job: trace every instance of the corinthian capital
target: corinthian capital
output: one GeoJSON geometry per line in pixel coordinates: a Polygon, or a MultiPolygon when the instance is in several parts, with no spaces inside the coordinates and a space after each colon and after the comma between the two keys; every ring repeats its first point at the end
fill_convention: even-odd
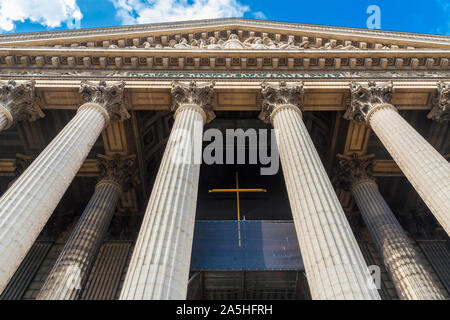
{"type": "Polygon", "coordinates": [[[87,81],[82,81],[80,87],[79,92],[83,100],[87,103],[95,104],[103,108],[108,113],[110,120],[120,120],[120,121],[128,119],[130,116],[125,107],[124,88],[124,83],[123,81],[113,84],[107,85],[105,81],[101,81],[97,84],[94,84],[87,81]]]}
{"type": "Polygon", "coordinates": [[[179,109],[180,107],[188,105],[193,105],[198,107],[205,113],[203,114],[205,122],[211,122],[215,117],[213,110],[214,88],[214,83],[209,83],[199,87],[195,81],[192,81],[188,84],[184,84],[177,81],[173,81],[172,84],[171,94],[172,100],[172,110],[175,111],[179,109]]]}
{"type": "Polygon", "coordinates": [[[374,183],[373,171],[374,161],[374,154],[369,155],[359,156],[356,154],[352,154],[351,156],[339,154],[337,156],[339,165],[337,175],[335,181],[339,187],[348,190],[357,183],[364,181],[374,183]]]}
{"type": "Polygon", "coordinates": [[[377,84],[373,81],[369,81],[367,86],[362,84],[353,82],[350,87],[351,93],[351,99],[349,107],[343,117],[348,120],[360,121],[364,121],[368,122],[372,113],[378,108],[384,106],[389,105],[392,98],[393,90],[393,82],[377,84]]]}
{"type": "Polygon", "coordinates": [[[263,100],[262,105],[262,109],[259,118],[264,121],[268,123],[271,121],[271,117],[273,113],[278,107],[287,106],[293,106],[297,108],[301,113],[303,109],[301,104],[303,91],[304,91],[302,82],[293,85],[288,87],[287,82],[283,81],[278,84],[279,85],[274,85],[266,83],[261,83],[261,91],[263,100]]]}
{"type": "Polygon", "coordinates": [[[18,84],[13,80],[11,80],[0,86],[0,113],[3,109],[9,119],[8,128],[14,122],[25,120],[34,121],[45,116],[37,104],[34,89],[35,85],[35,81],[28,81],[18,84]]]}
{"type": "Polygon", "coordinates": [[[99,184],[107,182],[111,182],[115,183],[119,186],[124,190],[128,190],[139,181],[136,174],[135,160],[136,156],[132,155],[124,156],[116,154],[112,155],[102,155],[98,154],[99,161],[99,165],[100,173],[98,178],[99,184]]]}
{"type": "Polygon", "coordinates": [[[448,121],[450,118],[450,83],[438,82],[437,87],[437,92],[438,92],[437,96],[433,101],[433,105],[431,110],[427,117],[438,122],[448,121]]]}

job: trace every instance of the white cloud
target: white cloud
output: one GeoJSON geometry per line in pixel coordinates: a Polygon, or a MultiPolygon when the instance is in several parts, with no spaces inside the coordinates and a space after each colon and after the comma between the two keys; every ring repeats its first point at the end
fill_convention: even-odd
{"type": "Polygon", "coordinates": [[[254,18],[262,20],[266,19],[266,15],[262,12],[260,11],[256,11],[258,12],[254,12],[253,15],[254,18]]]}
{"type": "Polygon", "coordinates": [[[429,33],[436,34],[441,34],[450,35],[450,3],[446,0],[436,0],[437,5],[441,8],[444,18],[447,18],[447,20],[442,22],[441,25],[438,26],[429,31],[429,33]]]}
{"type": "Polygon", "coordinates": [[[66,24],[68,28],[80,28],[80,22],[83,16],[75,0],[0,0],[0,31],[10,31],[14,30],[16,22],[23,22],[26,20],[51,28],[59,27],[62,23],[66,24]]]}
{"type": "Polygon", "coordinates": [[[236,0],[142,0],[110,0],[114,5],[117,11],[117,15],[123,24],[136,24],[179,21],[233,17],[242,17],[244,13],[250,11],[249,7],[240,3],[236,0]]]}

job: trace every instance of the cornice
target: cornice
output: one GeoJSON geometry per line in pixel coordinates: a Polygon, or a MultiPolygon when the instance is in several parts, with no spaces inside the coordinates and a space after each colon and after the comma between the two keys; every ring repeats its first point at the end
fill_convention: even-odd
{"type": "Polygon", "coordinates": [[[303,53],[308,54],[331,54],[329,55],[341,54],[346,55],[353,54],[374,55],[372,54],[387,55],[404,54],[410,56],[420,54],[432,54],[439,53],[449,55],[450,49],[428,48],[420,48],[412,50],[404,49],[393,49],[389,50],[381,49],[368,49],[364,50],[358,49],[345,50],[341,49],[299,49],[295,50],[271,49],[264,49],[260,50],[254,49],[250,50],[244,49],[241,50],[237,49],[178,49],[168,48],[156,49],[152,48],[151,50],[143,48],[104,48],[98,47],[84,48],[38,47],[40,46],[20,47],[0,47],[0,53],[4,54],[11,53],[52,53],[56,54],[73,53],[87,54],[86,53],[96,54],[100,53],[108,55],[121,54],[143,54],[147,55],[154,54],[165,54],[170,55],[183,53],[187,54],[191,53],[199,55],[236,54],[253,54],[257,55],[272,54],[299,54],[303,53]]]}
{"type": "Polygon", "coordinates": [[[344,32],[351,34],[361,34],[385,36],[400,36],[404,38],[425,39],[437,39],[449,41],[450,37],[436,35],[415,33],[391,31],[375,30],[333,26],[327,26],[307,24],[273,21],[236,18],[220,18],[218,19],[211,19],[192,21],[182,21],[170,23],[159,23],[112,27],[95,28],[71,30],[36,32],[16,34],[8,34],[0,36],[0,41],[4,42],[4,39],[12,39],[25,38],[29,39],[47,37],[80,35],[96,33],[97,34],[104,34],[146,31],[162,31],[171,30],[178,31],[181,29],[191,29],[207,27],[220,27],[259,26],[284,28],[282,30],[309,30],[318,32],[321,31],[331,32],[329,31],[344,32]]]}
{"type": "Polygon", "coordinates": [[[122,70],[149,71],[153,70],[168,71],[200,70],[205,71],[256,71],[270,70],[274,71],[337,70],[356,70],[361,71],[378,70],[393,70],[397,71],[412,70],[448,70],[450,57],[450,50],[425,49],[407,50],[319,50],[315,49],[297,50],[234,50],[158,49],[148,50],[140,48],[133,49],[123,48],[91,48],[87,49],[71,48],[39,48],[35,47],[19,48],[9,47],[0,49],[0,68],[4,69],[8,68],[29,70],[36,69],[71,70],[122,70]]]}

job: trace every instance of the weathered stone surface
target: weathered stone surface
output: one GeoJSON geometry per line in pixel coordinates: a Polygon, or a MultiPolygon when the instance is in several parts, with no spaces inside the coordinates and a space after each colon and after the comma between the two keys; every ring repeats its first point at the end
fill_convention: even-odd
{"type": "Polygon", "coordinates": [[[7,82],[7,83],[0,86],[0,131],[5,130],[12,126],[13,123],[24,120],[33,121],[45,116],[36,102],[35,91],[34,89],[35,81],[28,81],[20,83],[16,83],[13,79],[7,82]]]}
{"type": "Polygon", "coordinates": [[[108,86],[102,81],[98,87],[83,83],[80,90],[88,102],[80,106],[76,115],[42,152],[23,174],[19,177],[0,199],[0,253],[7,263],[0,264],[0,292],[4,288],[25,255],[37,237],[86,158],[89,152],[103,129],[110,119],[125,119],[127,113],[123,106],[123,83],[117,86],[108,86]]]}
{"type": "Polygon", "coordinates": [[[390,102],[392,98],[393,90],[393,86],[392,82],[379,84],[373,81],[369,81],[367,86],[352,81],[350,88],[351,94],[350,106],[344,115],[345,119],[349,120],[370,122],[370,117],[374,111],[375,111],[379,108],[387,107],[391,107],[390,102]]]}
{"type": "Polygon", "coordinates": [[[406,121],[399,115],[395,107],[389,103],[392,90],[392,85],[383,85],[379,88],[373,83],[367,88],[355,83],[352,86],[352,99],[351,106],[346,113],[346,119],[361,120],[365,119],[405,175],[447,233],[450,233],[450,163],[437,151],[406,121]]]}
{"type": "Polygon", "coordinates": [[[437,87],[437,97],[433,101],[433,106],[430,112],[427,117],[438,122],[442,122],[450,120],[450,83],[438,82],[437,87]]]}
{"type": "Polygon", "coordinates": [[[214,83],[209,83],[199,87],[195,81],[191,81],[189,84],[185,84],[175,81],[172,84],[171,94],[172,98],[172,111],[178,110],[181,106],[186,105],[194,105],[199,107],[203,110],[206,115],[206,119],[204,121],[207,123],[211,121],[216,117],[213,111],[214,89],[214,83]]]}
{"type": "Polygon", "coordinates": [[[359,157],[338,155],[339,162],[341,169],[341,179],[347,184],[355,199],[364,221],[370,233],[396,288],[398,294],[401,299],[418,300],[444,299],[444,296],[424,265],[423,261],[416,251],[397,219],[380,193],[372,175],[373,155],[359,157]]]}
{"type": "Polygon", "coordinates": [[[27,252],[34,242],[71,182],[100,134],[106,122],[103,114],[93,107],[88,107],[80,110],[77,114],[31,164],[25,171],[13,184],[0,199],[0,253],[3,262],[0,266],[0,291],[3,289],[27,252]]]}
{"type": "Polygon", "coordinates": [[[134,162],[135,156],[123,156],[117,155],[107,156],[99,155],[101,166],[101,174],[94,193],[85,209],[69,239],[65,245],[56,263],[53,267],[37,298],[41,300],[73,300],[78,298],[88,278],[90,271],[109,225],[117,206],[123,185],[132,181],[134,174],[134,162]]]}
{"type": "Polygon", "coordinates": [[[120,195],[120,191],[115,184],[105,182],[97,186],[94,193],[70,237],[57,260],[45,282],[37,298],[40,300],[73,300],[78,298],[87,279],[89,270],[93,263],[110,221],[115,211],[120,195]]]}
{"type": "Polygon", "coordinates": [[[356,154],[349,156],[338,154],[337,156],[339,163],[339,169],[335,179],[338,186],[346,190],[350,191],[352,184],[358,181],[373,180],[374,154],[360,156],[356,154]]]}
{"type": "Polygon", "coordinates": [[[261,91],[263,99],[262,108],[259,118],[260,119],[267,123],[271,122],[271,117],[273,112],[276,108],[281,107],[287,105],[291,105],[297,107],[302,113],[302,105],[303,83],[298,83],[292,87],[288,87],[285,81],[281,81],[279,85],[273,85],[265,83],[262,84],[262,89],[261,91]]]}
{"type": "MultiPolygon", "coordinates": [[[[273,92],[275,88],[271,86],[268,104],[275,100],[276,105],[269,116],[274,127],[277,132],[277,142],[279,150],[289,199],[311,293],[312,299],[380,299],[376,289],[370,286],[370,278],[369,271],[340,204],[300,114],[298,107],[292,104],[282,104],[283,92],[289,92],[283,84],[279,92],[273,92]],[[278,97],[271,101],[272,96],[278,97]]],[[[299,89],[293,89],[297,98],[292,102],[299,103],[299,89]]]]}
{"type": "Polygon", "coordinates": [[[185,299],[186,297],[194,227],[200,164],[195,162],[195,155],[201,153],[202,127],[206,117],[204,107],[209,105],[211,98],[212,86],[199,88],[192,82],[188,88],[175,83],[173,91],[174,107],[176,109],[175,120],[153,188],[139,234],[120,297],[123,300],[134,299],[138,300],[153,299],[185,299]],[[180,159],[181,154],[185,155],[180,159]]]}
{"type": "Polygon", "coordinates": [[[132,155],[124,156],[118,154],[108,155],[102,155],[98,155],[99,161],[99,167],[100,171],[98,179],[99,179],[99,183],[106,181],[114,182],[118,186],[122,189],[127,190],[139,182],[136,173],[136,167],[135,165],[136,155],[132,155]]]}
{"type": "Polygon", "coordinates": [[[83,100],[87,103],[91,103],[102,107],[107,113],[109,117],[109,120],[127,120],[130,116],[126,108],[124,96],[124,88],[125,84],[123,81],[118,83],[107,85],[105,81],[100,81],[97,85],[87,81],[82,81],[79,91],[83,100]]]}

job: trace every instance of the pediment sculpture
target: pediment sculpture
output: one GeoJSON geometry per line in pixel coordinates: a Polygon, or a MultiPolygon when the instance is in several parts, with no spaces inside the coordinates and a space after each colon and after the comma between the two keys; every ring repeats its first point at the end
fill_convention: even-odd
{"type": "MultiPolygon", "coordinates": [[[[269,49],[292,50],[317,49],[341,49],[346,50],[359,49],[349,41],[344,41],[338,45],[338,40],[331,39],[324,43],[318,44],[312,41],[307,37],[302,37],[298,42],[293,35],[289,35],[287,41],[276,41],[266,35],[260,36],[250,36],[245,39],[241,40],[237,34],[232,33],[226,38],[218,38],[214,37],[204,38],[193,38],[189,40],[185,37],[175,39],[171,39],[164,44],[160,43],[146,41],[139,45],[125,46],[125,48],[135,49],[139,48],[148,49],[206,49],[244,50],[248,49],[252,50],[265,50],[269,49]]],[[[111,44],[107,47],[113,49],[120,47],[116,44],[111,44]]],[[[387,45],[381,49],[390,49],[387,45]]],[[[78,46],[78,48],[86,48],[86,46],[78,46]]],[[[63,47],[59,45],[54,47],[63,47]]]]}

